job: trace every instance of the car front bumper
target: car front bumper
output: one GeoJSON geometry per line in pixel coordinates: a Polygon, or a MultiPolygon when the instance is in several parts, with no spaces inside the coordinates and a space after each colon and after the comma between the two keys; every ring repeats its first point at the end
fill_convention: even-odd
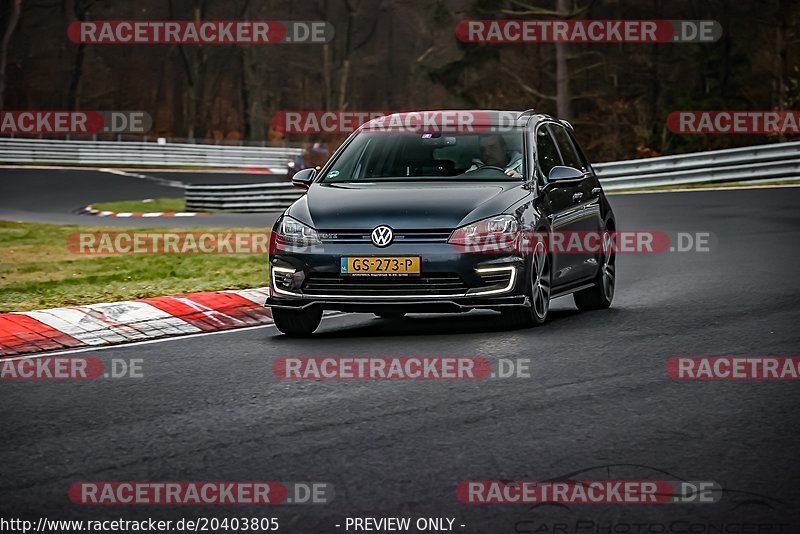
{"type": "Polygon", "coordinates": [[[518,255],[474,253],[462,253],[448,243],[394,244],[382,250],[369,244],[357,243],[287,248],[270,255],[270,296],[266,304],[277,308],[300,309],[317,306],[327,310],[362,312],[398,311],[415,312],[459,312],[479,308],[501,309],[507,306],[528,305],[525,295],[527,274],[524,257],[518,255]],[[409,257],[418,256],[422,259],[420,276],[388,277],[363,277],[341,274],[341,258],[349,256],[409,257]]]}

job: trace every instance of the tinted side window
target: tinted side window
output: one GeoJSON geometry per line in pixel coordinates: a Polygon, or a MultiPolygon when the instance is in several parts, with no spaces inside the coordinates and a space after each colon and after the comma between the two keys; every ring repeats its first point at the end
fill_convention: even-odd
{"type": "Polygon", "coordinates": [[[555,143],[548,131],[546,127],[540,127],[537,132],[536,136],[537,140],[537,157],[538,163],[546,181],[548,174],[553,167],[563,164],[555,143]]]}
{"type": "Polygon", "coordinates": [[[584,166],[572,141],[569,135],[566,131],[564,127],[555,125],[549,125],[548,127],[552,132],[555,138],[564,161],[564,165],[582,170],[584,166]]]}

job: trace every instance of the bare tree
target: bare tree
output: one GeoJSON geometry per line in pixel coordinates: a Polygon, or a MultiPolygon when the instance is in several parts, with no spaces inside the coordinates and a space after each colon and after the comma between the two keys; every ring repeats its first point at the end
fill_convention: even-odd
{"type": "MultiPolygon", "coordinates": [[[[85,56],[86,45],[80,42],[77,46],[75,55],[66,98],[67,104],[67,109],[75,110],[79,108],[80,104],[80,95],[79,97],[80,84],[83,74],[83,67],[85,56]]],[[[94,0],[66,0],[67,9],[65,11],[79,21],[84,21],[88,20],[90,16],[89,12],[94,3],[94,0]]]]}
{"type": "MultiPolygon", "coordinates": [[[[572,101],[574,97],[570,89],[569,48],[567,43],[561,42],[554,43],[556,64],[556,96],[549,96],[528,86],[530,93],[542,98],[556,101],[557,114],[559,118],[572,120],[572,101]]],[[[555,10],[543,8],[525,3],[519,0],[512,0],[512,4],[516,5],[517,9],[505,9],[502,13],[519,16],[535,15],[556,17],[560,19],[566,19],[575,17],[585,12],[589,7],[569,6],[570,0],[556,0],[555,10]]]]}
{"type": "Polygon", "coordinates": [[[777,20],[775,26],[775,59],[776,63],[775,72],[777,94],[775,98],[775,108],[784,110],[791,99],[789,95],[790,82],[792,75],[792,66],[789,59],[789,50],[799,42],[797,30],[797,17],[791,15],[789,2],[785,0],[777,0],[776,12],[777,20]]]}
{"type": "MultiPolygon", "coordinates": [[[[351,67],[354,53],[366,45],[375,33],[381,8],[382,0],[375,1],[369,0],[345,0],[341,3],[345,9],[343,25],[336,24],[337,38],[334,42],[323,44],[323,71],[324,105],[326,109],[347,109],[349,102],[349,98],[351,67]],[[354,18],[373,13],[367,25],[367,32],[360,40],[356,40],[355,32],[359,26],[354,23],[354,18]],[[342,43],[337,47],[336,42],[342,43]]],[[[328,0],[321,0],[320,9],[326,20],[331,20],[328,0]]],[[[366,75],[362,70],[361,75],[366,75]]]]}
{"type": "MultiPolygon", "coordinates": [[[[177,45],[182,62],[188,86],[187,97],[183,103],[185,111],[184,115],[186,122],[186,137],[192,138],[205,136],[205,111],[203,104],[204,77],[207,58],[205,47],[199,45],[191,45],[191,49],[187,51],[187,45],[177,45]]],[[[207,8],[207,0],[195,0],[193,10],[193,18],[196,23],[205,19],[207,8]]],[[[171,20],[175,18],[173,6],[173,0],[169,0],[169,11],[171,20]]]]}
{"type": "MultiPolygon", "coordinates": [[[[555,44],[556,68],[556,91],[557,117],[568,120],[572,118],[571,94],[569,85],[570,79],[567,52],[567,44],[560,41],[555,44]]],[[[556,10],[559,18],[566,18],[568,11],[567,0],[557,0],[557,5],[556,10]]]]}
{"type": "Polygon", "coordinates": [[[20,17],[22,0],[11,0],[9,17],[0,45],[0,109],[4,108],[4,98],[6,82],[7,54],[11,39],[20,17]]]}
{"type": "MultiPolygon", "coordinates": [[[[253,46],[244,46],[239,48],[241,65],[241,78],[240,82],[242,106],[242,119],[245,139],[264,141],[267,137],[266,130],[266,120],[264,104],[264,96],[267,83],[263,71],[264,64],[261,49],[253,46]]],[[[254,10],[249,0],[244,0],[240,17],[244,20],[250,20],[254,10]]],[[[268,13],[272,11],[273,4],[271,0],[265,6],[268,13]]],[[[259,16],[261,10],[254,12],[259,16]]]]}

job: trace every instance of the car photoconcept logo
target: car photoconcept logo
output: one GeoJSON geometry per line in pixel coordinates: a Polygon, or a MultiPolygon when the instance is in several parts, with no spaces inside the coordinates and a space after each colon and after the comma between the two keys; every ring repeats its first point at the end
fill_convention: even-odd
{"type": "Polygon", "coordinates": [[[384,225],[376,227],[371,234],[371,239],[374,245],[378,247],[385,247],[389,245],[393,240],[393,233],[391,228],[387,226],[384,225]]]}

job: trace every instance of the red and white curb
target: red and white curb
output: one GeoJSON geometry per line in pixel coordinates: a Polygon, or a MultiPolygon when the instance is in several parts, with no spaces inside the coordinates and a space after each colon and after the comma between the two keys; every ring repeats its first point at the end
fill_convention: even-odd
{"type": "Polygon", "coordinates": [[[208,215],[208,213],[202,212],[118,212],[97,210],[90,205],[81,209],[80,214],[93,215],[103,217],[190,217],[195,216],[208,215]]]}
{"type": "Polygon", "coordinates": [[[269,288],[196,293],[183,295],[147,298],[138,300],[0,314],[0,356],[6,356],[68,348],[97,346],[268,324],[273,323],[270,310],[264,307],[269,288]]]}
{"type": "Polygon", "coordinates": [[[241,169],[247,173],[254,174],[286,174],[286,170],[278,168],[256,167],[244,167],[241,169]]]}

